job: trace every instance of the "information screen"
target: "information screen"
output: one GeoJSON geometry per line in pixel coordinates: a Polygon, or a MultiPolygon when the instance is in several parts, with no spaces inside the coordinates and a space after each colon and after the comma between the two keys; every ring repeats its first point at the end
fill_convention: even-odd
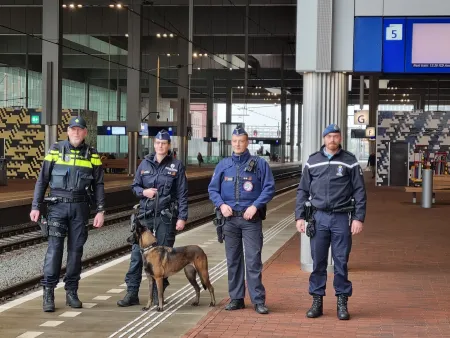
{"type": "Polygon", "coordinates": [[[450,23],[414,23],[412,26],[412,45],[411,62],[413,67],[422,68],[441,68],[450,67],[450,23]]]}
{"type": "Polygon", "coordinates": [[[126,135],[126,129],[127,128],[123,127],[112,126],[111,129],[111,135],[126,135]]]}

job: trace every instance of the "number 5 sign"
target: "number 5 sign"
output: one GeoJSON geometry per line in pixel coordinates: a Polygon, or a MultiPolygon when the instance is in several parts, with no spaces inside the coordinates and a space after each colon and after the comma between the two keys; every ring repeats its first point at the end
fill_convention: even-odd
{"type": "Polygon", "coordinates": [[[386,28],[386,40],[402,40],[403,36],[403,25],[401,24],[391,24],[387,27],[386,28]]]}

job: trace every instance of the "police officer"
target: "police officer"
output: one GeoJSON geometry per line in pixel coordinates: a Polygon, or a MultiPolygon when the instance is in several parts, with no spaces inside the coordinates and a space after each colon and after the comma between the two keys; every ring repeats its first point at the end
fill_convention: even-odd
{"type": "Polygon", "coordinates": [[[217,166],[208,188],[210,198],[216,208],[220,208],[221,213],[226,219],[223,229],[228,271],[228,287],[231,300],[224,309],[229,310],[236,310],[245,308],[244,300],[245,294],[244,276],[245,278],[243,244],[245,251],[245,263],[248,288],[251,300],[257,313],[268,314],[268,309],[265,303],[266,294],[262,281],[262,264],[261,253],[263,244],[262,219],[265,219],[266,205],[273,198],[275,191],[274,179],[270,167],[266,161],[257,157],[251,156],[247,148],[249,144],[247,132],[239,125],[233,132],[231,143],[234,151],[231,157],[221,160],[217,166]]]}
{"type": "MultiPolygon", "coordinates": [[[[141,220],[141,224],[152,230],[157,239],[157,245],[173,247],[175,240],[175,230],[180,231],[184,229],[188,215],[188,185],[184,167],[181,162],[173,157],[170,150],[171,140],[169,133],[165,130],[161,130],[156,136],[154,142],[155,153],[146,156],[137,169],[132,186],[133,193],[140,199],[140,215],[145,213],[146,217],[141,220]]],[[[126,275],[127,293],[123,299],[118,301],[117,305],[123,307],[139,304],[138,292],[141,282],[143,265],[139,244],[133,244],[129,269],[126,275]]],[[[157,305],[158,300],[156,283],[153,290],[154,305],[157,305]]],[[[165,277],[163,284],[164,290],[170,284],[165,277]]]]}
{"type": "Polygon", "coordinates": [[[94,219],[94,227],[100,228],[104,222],[105,201],[104,190],[104,177],[101,160],[96,150],[88,145],[84,141],[87,135],[86,121],[81,117],[72,117],[67,130],[68,139],[53,144],[44,159],[42,168],[35,186],[34,196],[30,218],[34,223],[39,220],[41,206],[47,186],[50,185],[50,195],[53,201],[48,207],[48,246],[43,268],[44,276],[42,283],[44,288],[43,301],[43,311],[48,312],[55,312],[54,291],[59,279],[62,261],[65,237],[67,236],[67,262],[66,273],[64,278],[66,294],[66,304],[74,308],[81,308],[82,304],[78,297],[77,293],[80,277],[83,248],[88,236],[88,222],[90,214],[90,192],[94,194],[97,207],[97,213],[94,219]]]}
{"type": "Polygon", "coordinates": [[[323,297],[325,293],[327,274],[328,251],[331,243],[332,254],[334,262],[334,286],[337,299],[337,315],[340,320],[346,320],[350,318],[347,306],[348,297],[352,296],[352,284],[348,279],[348,273],[347,264],[352,245],[352,236],[362,232],[366,209],[366,195],[363,172],[355,156],[341,147],[341,133],[339,127],[335,124],[331,124],[323,131],[324,144],[319,151],[313,153],[305,164],[298,189],[295,214],[297,231],[305,233],[305,202],[309,199],[314,208],[315,234],[310,238],[313,269],[309,281],[309,292],[313,299],[312,306],[307,313],[307,317],[314,318],[323,315],[323,297]],[[353,197],[355,204],[354,211],[350,213],[338,211],[344,207],[351,207],[353,197]]]}

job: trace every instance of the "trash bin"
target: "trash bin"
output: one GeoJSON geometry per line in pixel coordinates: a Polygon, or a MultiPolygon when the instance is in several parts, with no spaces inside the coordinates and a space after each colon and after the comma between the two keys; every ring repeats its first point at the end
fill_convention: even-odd
{"type": "Polygon", "coordinates": [[[3,158],[0,158],[0,186],[7,186],[7,160],[3,158]]]}

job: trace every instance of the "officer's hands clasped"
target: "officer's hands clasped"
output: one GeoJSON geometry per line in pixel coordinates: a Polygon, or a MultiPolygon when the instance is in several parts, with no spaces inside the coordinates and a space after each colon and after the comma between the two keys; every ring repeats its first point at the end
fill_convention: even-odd
{"type": "Polygon", "coordinates": [[[258,210],[255,206],[251,205],[253,206],[248,207],[245,212],[243,216],[243,217],[245,220],[249,220],[252,219],[258,210]]]}
{"type": "Polygon", "coordinates": [[[225,204],[223,204],[220,206],[220,210],[224,218],[225,217],[231,217],[233,213],[232,209],[229,205],[225,204]]]}
{"type": "Polygon", "coordinates": [[[143,190],[143,195],[148,198],[151,199],[153,199],[156,195],[158,191],[158,189],[154,188],[150,188],[143,190]]]}

